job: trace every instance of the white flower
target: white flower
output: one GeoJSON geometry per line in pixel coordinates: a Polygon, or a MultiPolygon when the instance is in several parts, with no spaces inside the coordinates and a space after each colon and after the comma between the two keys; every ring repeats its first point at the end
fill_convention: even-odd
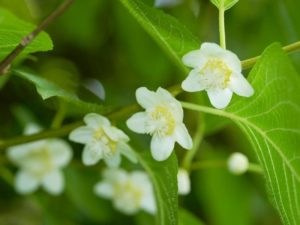
{"type": "Polygon", "coordinates": [[[244,154],[240,153],[233,153],[229,158],[227,164],[229,171],[233,173],[233,174],[240,175],[244,173],[248,170],[249,166],[249,162],[247,157],[244,154]]]}
{"type": "Polygon", "coordinates": [[[180,4],[181,2],[182,4],[182,0],[155,0],[155,7],[172,7],[180,4]]]}
{"type": "Polygon", "coordinates": [[[200,50],[191,51],[182,58],[185,65],[194,68],[183,82],[182,87],[185,91],[194,92],[206,90],[211,103],[215,107],[219,109],[225,108],[229,103],[232,97],[233,92],[240,96],[249,97],[253,95],[254,91],[252,87],[244,77],[241,72],[242,71],[241,62],[235,54],[222,48],[216,44],[212,43],[202,43],[200,50]]]}
{"type": "MultiPolygon", "coordinates": [[[[15,187],[17,192],[21,194],[26,194],[31,193],[38,189],[40,185],[49,193],[55,195],[60,194],[64,188],[64,178],[61,169],[67,165],[71,159],[72,155],[72,151],[68,143],[60,139],[48,139],[46,140],[38,141],[9,148],[7,151],[8,158],[16,165],[20,168],[15,179],[15,187]]],[[[33,125],[29,125],[26,129],[26,134],[32,134],[38,131],[37,126],[33,125]]]]}
{"type": "Polygon", "coordinates": [[[151,182],[147,174],[141,171],[137,171],[129,173],[124,170],[118,169],[108,169],[103,172],[103,176],[104,180],[96,184],[94,188],[94,191],[98,196],[112,200],[115,208],[126,214],[133,215],[141,209],[147,212],[153,214],[156,212],[156,208],[155,199],[151,182]]]}
{"type": "Polygon", "coordinates": [[[189,175],[187,171],[185,169],[179,168],[177,176],[178,186],[178,193],[181,195],[186,195],[190,193],[191,189],[191,185],[189,175]]]}
{"type": "Polygon", "coordinates": [[[69,139],[75,142],[80,143],[85,145],[82,156],[83,163],[86,165],[95,165],[100,159],[104,159],[106,164],[111,167],[118,167],[121,161],[121,154],[125,155],[129,159],[134,162],[137,162],[136,156],[132,149],[126,144],[129,140],[129,138],[124,132],[117,128],[111,125],[108,119],[100,115],[93,113],[85,115],[84,120],[86,126],[82,126],[72,131],[69,136],[69,139]]]}
{"type": "Polygon", "coordinates": [[[152,135],[151,147],[151,151],[153,158],[159,161],[165,160],[171,155],[176,140],[183,148],[188,149],[192,148],[192,140],[183,122],[183,110],[181,105],[169,92],[162,88],[158,88],[156,92],[150,91],[146,87],[142,87],[136,90],[136,95],[137,101],[145,110],[145,112],[139,112],[135,114],[127,120],[127,126],[132,130],[138,133],[146,133],[152,135]]]}

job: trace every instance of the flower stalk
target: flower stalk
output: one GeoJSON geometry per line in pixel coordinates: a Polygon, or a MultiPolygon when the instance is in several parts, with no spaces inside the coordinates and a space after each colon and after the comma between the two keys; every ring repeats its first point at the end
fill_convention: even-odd
{"type": "Polygon", "coordinates": [[[226,49],[226,41],[225,24],[225,15],[224,0],[221,0],[221,4],[220,4],[221,6],[219,8],[219,29],[220,41],[220,45],[222,48],[226,49]]]}

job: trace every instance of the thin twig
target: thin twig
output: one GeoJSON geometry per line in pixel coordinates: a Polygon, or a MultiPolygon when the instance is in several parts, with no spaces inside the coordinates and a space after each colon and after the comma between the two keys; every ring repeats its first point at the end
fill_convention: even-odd
{"type": "Polygon", "coordinates": [[[0,62],[0,75],[7,73],[13,60],[34,40],[40,32],[44,30],[48,25],[65,11],[74,1],[75,0],[65,0],[58,8],[39,24],[31,33],[24,37],[21,41],[12,52],[8,55],[0,62]]]}
{"type": "MultiPolygon", "coordinates": [[[[66,125],[56,129],[52,129],[28,136],[20,136],[0,141],[0,150],[16,145],[47,138],[60,137],[67,135],[71,131],[79,126],[83,125],[82,120],[66,125]]],[[[114,121],[124,117],[125,115],[129,115],[137,111],[140,107],[136,104],[133,104],[119,109],[104,115],[110,117],[108,118],[114,121]]],[[[300,41],[283,47],[283,50],[287,53],[295,52],[300,50],[300,41]]],[[[245,69],[254,65],[258,57],[254,57],[254,58],[247,60],[242,61],[243,69],[245,69]]],[[[167,89],[175,96],[182,91],[179,84],[167,89]]]]}

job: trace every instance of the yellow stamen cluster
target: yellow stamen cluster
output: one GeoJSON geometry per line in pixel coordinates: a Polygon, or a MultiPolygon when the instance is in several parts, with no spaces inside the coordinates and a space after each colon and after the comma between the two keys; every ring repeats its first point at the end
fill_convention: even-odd
{"type": "Polygon", "coordinates": [[[200,75],[206,75],[215,76],[211,79],[218,80],[220,80],[217,85],[219,85],[223,88],[226,88],[230,80],[230,77],[232,73],[232,71],[226,64],[223,60],[217,59],[209,59],[206,63],[205,65],[200,72],[200,75]]]}
{"type": "Polygon", "coordinates": [[[151,113],[151,118],[155,121],[162,122],[159,124],[163,124],[158,128],[157,132],[163,135],[170,135],[174,132],[176,124],[176,122],[172,113],[168,107],[169,106],[165,106],[159,105],[160,106],[156,106],[154,110],[151,113]]]}

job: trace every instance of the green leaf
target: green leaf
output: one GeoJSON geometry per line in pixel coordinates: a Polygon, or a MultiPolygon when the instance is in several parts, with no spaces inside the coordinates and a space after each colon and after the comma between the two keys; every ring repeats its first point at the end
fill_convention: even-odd
{"type": "Polygon", "coordinates": [[[230,118],[241,127],[251,142],[256,152],[257,157],[263,167],[273,204],[280,214],[283,222],[288,225],[295,225],[300,224],[300,197],[299,193],[300,187],[300,165],[299,161],[300,155],[299,149],[300,143],[300,79],[289,59],[278,44],[274,44],[267,48],[251,72],[249,78],[256,92],[254,96],[250,98],[243,98],[233,104],[225,111],[218,110],[206,107],[183,103],[188,108],[230,118]]]}
{"type": "Polygon", "coordinates": [[[86,102],[81,100],[75,93],[69,92],[54,83],[51,82],[41,77],[31,74],[30,73],[18,70],[18,71],[14,70],[15,74],[20,77],[34,84],[37,90],[37,91],[44,101],[45,100],[53,97],[57,97],[63,101],[71,106],[73,111],[78,111],[83,113],[94,112],[101,113],[105,113],[109,111],[111,109],[101,105],[93,103],[86,102]]]}
{"type": "Polygon", "coordinates": [[[210,0],[218,9],[222,8],[226,10],[227,10],[234,6],[239,0],[210,0]]]}
{"type": "MultiPolygon", "coordinates": [[[[0,59],[4,58],[7,55],[21,42],[22,38],[32,32],[35,26],[29,23],[23,21],[14,16],[13,14],[6,10],[0,7],[0,59]]],[[[51,39],[45,32],[41,32],[35,40],[23,50],[22,55],[27,54],[39,51],[47,51],[52,50],[53,46],[51,39]]]]}
{"type": "Polygon", "coordinates": [[[179,223],[177,224],[182,225],[204,225],[204,223],[203,223],[191,213],[186,210],[182,209],[180,209],[179,212],[179,223]]]}
{"type": "Polygon", "coordinates": [[[176,63],[185,73],[187,73],[187,69],[183,64],[181,60],[182,56],[187,52],[199,48],[200,42],[186,27],[181,24],[174,18],[166,14],[159,10],[146,5],[140,0],[119,0],[129,11],[132,15],[137,21],[154,39],[166,52],[176,63]]]}
{"type": "Polygon", "coordinates": [[[173,153],[166,161],[160,162],[154,160],[151,155],[149,151],[140,154],[140,162],[145,169],[149,175],[152,181],[155,191],[157,208],[156,221],[157,225],[177,225],[178,217],[177,213],[178,209],[178,201],[177,178],[177,173],[178,167],[176,155],[173,153]]]}

